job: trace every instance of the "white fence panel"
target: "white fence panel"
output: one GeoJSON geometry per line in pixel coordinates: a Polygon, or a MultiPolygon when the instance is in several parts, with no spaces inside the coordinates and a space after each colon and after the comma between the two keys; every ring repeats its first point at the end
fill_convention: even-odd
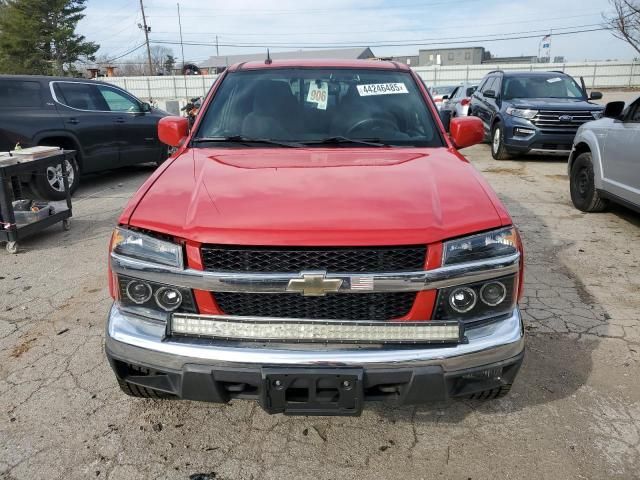
{"type": "Polygon", "coordinates": [[[538,71],[562,71],[577,79],[582,75],[588,88],[604,87],[608,88],[640,86],[640,64],[629,62],[583,62],[581,63],[551,63],[529,64],[489,64],[462,66],[445,66],[415,67],[414,69],[425,81],[430,86],[456,84],[462,82],[478,83],[487,73],[493,70],[538,71]]]}
{"type": "MultiPolygon", "coordinates": [[[[415,67],[414,69],[424,80],[428,86],[453,85],[464,82],[477,83],[489,72],[493,70],[544,71],[561,70],[577,79],[582,75],[588,88],[619,88],[640,86],[640,62],[578,62],[573,63],[508,64],[489,64],[462,66],[445,66],[415,67]]],[[[182,105],[190,98],[206,95],[219,75],[195,75],[191,76],[120,77],[105,77],[100,80],[122,87],[141,99],[157,101],[161,103],[175,99],[182,105]]]]}

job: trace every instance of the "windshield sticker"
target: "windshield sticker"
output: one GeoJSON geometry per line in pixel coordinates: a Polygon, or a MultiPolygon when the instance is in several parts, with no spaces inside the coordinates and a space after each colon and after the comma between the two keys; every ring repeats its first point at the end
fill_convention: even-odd
{"type": "Polygon", "coordinates": [[[317,104],[317,108],[323,110],[327,110],[328,96],[328,83],[326,82],[312,81],[309,89],[306,101],[317,104]]]}
{"type": "Polygon", "coordinates": [[[561,82],[562,80],[562,79],[558,77],[548,78],[547,81],[548,83],[552,83],[561,82]]]}
{"type": "Polygon", "coordinates": [[[373,84],[357,85],[357,89],[360,96],[383,95],[409,93],[404,83],[381,83],[379,84],[373,84]]]}

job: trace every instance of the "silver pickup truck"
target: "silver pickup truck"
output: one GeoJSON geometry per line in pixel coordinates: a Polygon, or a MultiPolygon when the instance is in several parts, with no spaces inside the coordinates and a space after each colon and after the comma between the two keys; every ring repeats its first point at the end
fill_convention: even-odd
{"type": "Polygon", "coordinates": [[[640,212],[640,97],[625,108],[625,102],[611,102],[607,105],[602,119],[586,123],[580,127],[576,134],[568,165],[571,199],[576,208],[585,212],[595,212],[604,210],[610,201],[621,204],[640,212]]]}

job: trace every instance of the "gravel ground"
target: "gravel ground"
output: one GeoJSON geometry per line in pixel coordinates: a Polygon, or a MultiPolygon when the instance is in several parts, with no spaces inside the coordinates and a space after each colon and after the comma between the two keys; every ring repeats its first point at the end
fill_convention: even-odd
{"type": "Polygon", "coordinates": [[[20,255],[0,255],[0,478],[10,480],[56,479],[265,479],[448,478],[465,479],[522,478],[622,479],[637,478],[640,461],[640,260],[640,216],[618,207],[604,214],[582,214],[570,205],[565,161],[536,158],[498,162],[491,159],[488,146],[481,145],[463,151],[486,176],[507,205],[522,232],[526,246],[526,294],[522,303],[528,336],[528,353],[510,397],[489,403],[459,402],[415,408],[393,408],[373,404],[358,418],[293,418],[267,415],[252,402],[236,401],[229,405],[132,399],[121,394],[103,354],[104,319],[110,304],[106,283],[107,243],[119,211],[151,170],[139,168],[87,178],[75,198],[75,213],[69,233],[57,226],[24,244],[20,255]]]}

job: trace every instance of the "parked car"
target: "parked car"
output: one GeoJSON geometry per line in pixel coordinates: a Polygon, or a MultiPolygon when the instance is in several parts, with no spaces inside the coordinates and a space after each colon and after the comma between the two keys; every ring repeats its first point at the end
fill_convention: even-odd
{"type": "Polygon", "coordinates": [[[450,85],[444,86],[431,87],[430,91],[437,108],[439,110],[441,109],[445,102],[456,88],[456,85],[450,85]]]}
{"type": "Polygon", "coordinates": [[[471,101],[471,97],[477,88],[477,85],[467,83],[456,87],[444,101],[440,111],[449,111],[452,118],[454,117],[467,116],[469,107],[471,101]]]}
{"type": "Polygon", "coordinates": [[[574,137],[579,126],[602,116],[603,107],[588,101],[602,98],[601,92],[593,92],[588,96],[584,84],[580,85],[570,76],[560,72],[509,72],[497,70],[489,73],[482,81],[472,97],[469,114],[480,118],[484,124],[486,139],[491,141],[493,158],[500,160],[528,153],[569,154],[574,137]]]}
{"type": "Polygon", "coordinates": [[[474,167],[457,150],[483,140],[481,120],[470,117],[452,118],[450,136],[440,129],[435,106],[415,71],[394,62],[327,60],[276,60],[237,64],[225,70],[208,95],[191,131],[186,118],[168,117],[159,121],[159,139],[179,150],[151,176],[125,207],[111,241],[109,280],[114,303],[108,317],[106,352],[121,387],[129,396],[166,397],[221,402],[236,398],[257,399],[267,412],[307,415],[358,415],[368,399],[411,404],[463,397],[485,399],[505,396],[515,378],[524,354],[523,326],[517,303],[523,288],[522,243],[503,204],[474,167]]]}
{"type": "Polygon", "coordinates": [[[580,127],[575,138],[568,165],[571,198],[575,207],[586,212],[595,212],[604,210],[610,202],[616,202],[640,212],[640,97],[626,108],[624,102],[612,102],[607,105],[602,119],[588,123],[580,127]]]}
{"type": "MultiPolygon", "coordinates": [[[[18,144],[23,147],[40,145],[55,146],[76,150],[76,162],[68,161],[66,166],[72,191],[77,188],[81,174],[115,168],[131,164],[151,162],[161,163],[167,157],[167,147],[159,142],[157,135],[157,124],[160,119],[168,114],[160,110],[154,109],[121,88],[98,81],[40,76],[4,76],[0,77],[0,152],[12,149],[18,144]]],[[[61,173],[62,164],[56,168],[52,167],[45,172],[36,172],[30,177],[22,180],[30,183],[43,198],[57,200],[64,197],[61,173]]]]}

